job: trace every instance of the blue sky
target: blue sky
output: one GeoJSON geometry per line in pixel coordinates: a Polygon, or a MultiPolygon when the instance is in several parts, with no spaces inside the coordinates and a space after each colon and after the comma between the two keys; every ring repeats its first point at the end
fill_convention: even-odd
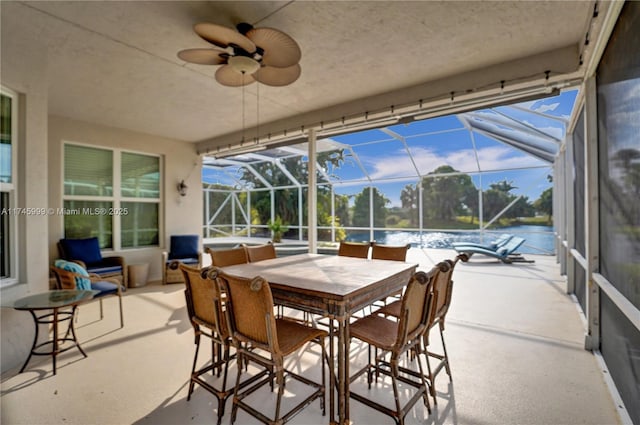
{"type": "MultiPolygon", "coordinates": [[[[351,157],[339,169],[329,170],[338,177],[334,180],[336,193],[354,195],[362,191],[368,178],[372,179],[390,201],[392,206],[400,206],[400,192],[407,184],[416,184],[418,174],[424,175],[443,165],[449,165],[457,170],[471,174],[475,184],[486,189],[492,183],[505,180],[512,182],[517,188],[512,193],[526,196],[533,202],[550,184],[545,177],[552,172],[551,164],[476,131],[469,131],[461,118],[464,114],[434,118],[407,124],[400,124],[387,127],[393,134],[377,129],[337,136],[330,139],[352,149],[357,158],[351,157]],[[392,134],[404,139],[406,145],[396,138],[392,134]],[[478,173],[479,169],[483,172],[481,178],[478,173]]],[[[491,121],[496,128],[519,137],[525,133],[513,131],[513,127],[518,125],[534,135],[527,135],[529,141],[546,134],[561,141],[564,135],[578,91],[572,90],[553,97],[488,110],[477,111],[472,115],[482,121],[491,121]]],[[[232,182],[229,178],[207,170],[203,171],[203,181],[232,182]]]]}
{"type": "MultiPolygon", "coordinates": [[[[431,172],[441,165],[449,165],[462,172],[475,173],[482,169],[482,186],[487,189],[490,184],[504,180],[511,181],[517,188],[512,193],[527,196],[533,202],[550,184],[545,177],[551,173],[551,164],[536,158],[515,148],[479,133],[469,131],[458,116],[447,116],[411,123],[387,127],[404,138],[411,154],[409,156],[403,143],[378,129],[334,137],[335,141],[351,146],[368,174],[373,180],[412,179],[401,182],[385,183],[381,190],[393,205],[400,205],[399,194],[406,185],[415,182],[416,168],[421,175],[431,172]]],[[[496,108],[497,112],[488,112],[508,123],[517,121],[559,139],[564,137],[566,123],[561,120],[569,120],[577,92],[571,91],[555,97],[519,104],[519,108],[505,107],[496,108]],[[559,118],[553,119],[522,110],[526,109],[559,118]]],[[[343,182],[361,178],[365,176],[355,162],[350,162],[337,171],[343,182]]],[[[355,194],[365,185],[336,187],[336,193],[355,194]]],[[[480,178],[476,174],[473,179],[476,186],[480,186],[480,178]]]]}

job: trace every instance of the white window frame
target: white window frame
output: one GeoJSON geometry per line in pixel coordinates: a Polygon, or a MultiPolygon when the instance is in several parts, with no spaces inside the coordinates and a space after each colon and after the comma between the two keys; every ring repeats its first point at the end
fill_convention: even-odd
{"type": "MultiPolygon", "coordinates": [[[[164,162],[161,155],[127,149],[114,148],[97,145],[86,144],[70,141],[63,141],[62,152],[62,171],[61,175],[62,183],[62,198],[63,206],[65,201],[85,201],[110,202],[114,211],[122,211],[121,206],[123,202],[153,203],[158,205],[158,243],[155,245],[151,245],[131,247],[123,247],[121,237],[122,227],[120,214],[112,214],[112,247],[107,249],[110,251],[129,251],[139,249],[154,249],[160,247],[161,243],[164,239],[164,218],[162,210],[164,189],[163,184],[164,168],[164,162]],[[111,196],[68,195],[64,193],[65,175],[64,176],[65,164],[65,149],[67,145],[79,146],[89,148],[107,150],[112,152],[113,187],[111,196]],[[159,166],[159,193],[157,198],[140,198],[125,196],[122,195],[121,180],[121,161],[123,153],[127,153],[143,155],[158,158],[159,166]]],[[[63,220],[62,229],[66,231],[63,220]]]]}
{"type": "Polygon", "coordinates": [[[6,287],[18,283],[19,279],[18,268],[18,231],[19,213],[17,209],[18,191],[18,172],[17,168],[18,164],[18,104],[19,98],[18,93],[4,86],[0,86],[0,93],[5,96],[11,98],[11,183],[0,182],[0,192],[9,194],[9,202],[7,214],[9,222],[9,235],[8,250],[7,254],[9,258],[9,276],[0,278],[0,287],[6,287]]]}

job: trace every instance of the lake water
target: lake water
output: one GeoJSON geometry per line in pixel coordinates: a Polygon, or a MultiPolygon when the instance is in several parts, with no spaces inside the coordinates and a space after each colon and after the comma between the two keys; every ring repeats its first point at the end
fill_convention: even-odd
{"type": "MultiPolygon", "coordinates": [[[[416,231],[374,231],[374,239],[380,243],[392,245],[401,245],[409,243],[414,247],[425,248],[434,248],[451,249],[453,242],[465,241],[489,243],[503,233],[507,233],[524,238],[525,242],[517,252],[533,254],[555,254],[553,227],[549,226],[520,225],[502,228],[498,230],[484,233],[484,240],[481,241],[480,233],[476,231],[441,231],[435,232],[425,231],[421,233],[416,231]]],[[[346,240],[362,242],[369,240],[369,232],[355,233],[349,231],[346,240]]]]}

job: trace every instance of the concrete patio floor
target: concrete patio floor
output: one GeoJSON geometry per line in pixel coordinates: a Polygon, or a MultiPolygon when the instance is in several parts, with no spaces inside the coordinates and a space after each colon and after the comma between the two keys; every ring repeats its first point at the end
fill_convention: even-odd
{"type": "MultiPolygon", "coordinates": [[[[507,265],[482,256],[474,256],[469,263],[459,263],[454,272],[454,290],[445,333],[452,368],[453,382],[442,372],[436,381],[438,404],[429,416],[421,402],[407,415],[406,424],[583,424],[612,425],[621,423],[598,362],[593,354],[583,349],[584,325],[575,303],[566,293],[566,286],[554,257],[526,255],[536,263],[507,265]]],[[[78,336],[89,357],[83,358],[76,349],[59,356],[57,375],[53,377],[50,357],[33,359],[24,373],[18,374],[18,367],[3,374],[1,386],[1,424],[215,424],[216,399],[197,385],[191,400],[187,402],[188,381],[194,349],[192,328],[187,318],[182,284],[149,283],[145,287],[128,289],[124,300],[125,328],[119,329],[116,299],[105,299],[105,319],[99,320],[98,302],[81,307],[77,327],[78,336]]],[[[426,270],[442,259],[455,257],[455,252],[448,250],[410,249],[408,259],[426,270]]],[[[351,400],[351,419],[356,424],[392,424],[394,420],[351,400]]],[[[297,358],[287,361],[308,376],[318,378],[319,351],[312,345],[297,358]]],[[[322,417],[317,400],[295,417],[291,424],[324,424],[329,422],[329,416],[322,417]]],[[[372,398],[392,402],[389,382],[381,381],[369,393],[372,398]]],[[[352,346],[352,371],[366,361],[366,348],[355,340],[352,346]]],[[[254,397],[254,402],[263,406],[271,405],[271,392],[262,389],[254,397]]],[[[294,380],[288,380],[286,396],[289,402],[301,390],[294,380]]],[[[255,424],[256,420],[239,411],[237,424],[255,424]]],[[[366,382],[358,380],[351,389],[367,395],[366,382]]],[[[200,358],[205,362],[209,352],[209,343],[204,341],[200,358]]],[[[231,405],[229,400],[223,423],[229,424],[231,405]]],[[[235,381],[235,368],[231,368],[231,382],[235,381]]],[[[431,339],[436,347],[439,338],[435,336],[431,339]]],[[[24,312],[24,321],[32,319],[24,312]]]]}

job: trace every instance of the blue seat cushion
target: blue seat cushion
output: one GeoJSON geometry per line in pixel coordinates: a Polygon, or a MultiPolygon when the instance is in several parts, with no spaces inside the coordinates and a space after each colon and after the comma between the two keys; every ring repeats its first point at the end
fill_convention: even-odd
{"type": "Polygon", "coordinates": [[[79,239],[61,239],[60,242],[63,248],[67,260],[79,260],[87,264],[99,263],[102,259],[99,242],[97,237],[91,237],[93,238],[79,239]]]}
{"type": "Polygon", "coordinates": [[[170,242],[170,249],[168,257],[171,260],[193,258],[198,258],[199,248],[198,243],[199,239],[199,235],[176,235],[171,237],[170,242]]]}
{"type": "Polygon", "coordinates": [[[198,264],[198,258],[182,258],[182,259],[167,261],[167,265],[171,264],[174,261],[178,261],[185,264],[198,264]]]}
{"type": "Polygon", "coordinates": [[[97,266],[95,267],[89,267],[87,268],[90,273],[94,273],[102,275],[103,274],[112,274],[117,273],[122,274],[122,267],[120,266],[108,266],[100,267],[102,266],[97,266]]]}
{"type": "Polygon", "coordinates": [[[91,283],[91,289],[101,291],[97,296],[98,297],[110,294],[115,294],[118,290],[118,286],[112,282],[104,281],[99,281],[91,283]]]}
{"type": "Polygon", "coordinates": [[[88,290],[92,289],[91,285],[91,281],[88,272],[83,267],[76,263],[67,260],[59,259],[54,262],[55,267],[71,272],[78,274],[82,276],[74,276],[76,287],[76,289],[83,290],[88,290]]]}

